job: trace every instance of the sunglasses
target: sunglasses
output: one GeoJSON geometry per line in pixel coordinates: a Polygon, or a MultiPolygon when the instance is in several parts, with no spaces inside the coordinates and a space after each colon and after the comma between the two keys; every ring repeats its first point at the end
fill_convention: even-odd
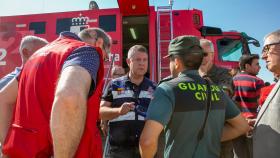
{"type": "Polygon", "coordinates": [[[268,44],[264,46],[262,51],[262,55],[266,55],[269,54],[269,53],[271,46],[280,44],[280,42],[278,42],[274,43],[268,44]]]}

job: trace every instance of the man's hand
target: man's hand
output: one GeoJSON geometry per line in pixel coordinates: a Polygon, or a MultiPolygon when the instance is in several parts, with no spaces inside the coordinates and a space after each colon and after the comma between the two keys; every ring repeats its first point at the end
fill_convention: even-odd
{"type": "Polygon", "coordinates": [[[239,136],[247,133],[250,129],[250,128],[247,121],[246,121],[244,117],[239,114],[239,115],[235,117],[228,120],[226,120],[226,122],[224,126],[221,140],[224,141],[230,140],[235,138],[239,136]]]}
{"type": "Polygon", "coordinates": [[[135,107],[134,102],[125,102],[119,107],[118,108],[112,107],[112,103],[107,101],[101,101],[100,108],[100,118],[103,120],[111,120],[120,116],[123,115],[127,114],[130,111],[134,110],[135,107]]]}
{"type": "Polygon", "coordinates": [[[0,158],[7,158],[9,157],[5,155],[0,152],[0,158]]]}
{"type": "Polygon", "coordinates": [[[103,135],[106,137],[108,133],[108,121],[106,120],[101,120],[100,125],[103,135]]]}
{"type": "Polygon", "coordinates": [[[246,135],[247,137],[251,137],[253,133],[254,125],[256,121],[256,119],[252,119],[248,118],[245,120],[247,120],[249,127],[250,125],[250,130],[248,131],[246,135]]]}
{"type": "Polygon", "coordinates": [[[119,111],[118,109],[119,115],[124,115],[128,113],[129,111],[133,111],[135,109],[135,105],[134,104],[136,103],[132,102],[126,102],[122,104],[120,108],[119,106],[119,111]]]}

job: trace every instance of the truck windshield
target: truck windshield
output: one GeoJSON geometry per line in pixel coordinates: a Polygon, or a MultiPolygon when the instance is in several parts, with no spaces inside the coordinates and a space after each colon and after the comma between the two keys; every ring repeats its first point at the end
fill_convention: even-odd
{"type": "Polygon", "coordinates": [[[217,39],[218,55],[220,61],[233,61],[238,62],[240,57],[242,56],[242,44],[240,39],[223,38],[218,40],[217,39]]]}

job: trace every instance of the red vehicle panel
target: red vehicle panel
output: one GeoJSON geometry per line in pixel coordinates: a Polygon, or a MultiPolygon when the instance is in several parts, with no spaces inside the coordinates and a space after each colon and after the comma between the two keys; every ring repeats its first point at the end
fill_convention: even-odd
{"type": "MultiPolygon", "coordinates": [[[[58,36],[60,32],[65,31],[78,32],[84,28],[93,27],[99,27],[105,30],[113,39],[112,51],[111,58],[114,53],[114,64],[127,67],[125,60],[129,48],[136,44],[141,44],[148,48],[149,52],[149,71],[147,74],[152,80],[157,81],[169,75],[169,61],[161,57],[166,55],[169,42],[172,38],[182,35],[194,35],[200,38],[206,38],[214,42],[215,50],[215,64],[225,67],[230,68],[238,66],[238,60],[242,53],[249,53],[247,35],[246,39],[240,32],[223,32],[218,28],[205,27],[203,23],[203,18],[202,11],[196,9],[190,10],[174,10],[169,6],[156,8],[153,6],[149,6],[148,0],[141,1],[125,0],[118,0],[119,8],[92,10],[87,10],[53,13],[25,15],[0,17],[0,78],[12,70],[17,66],[21,65],[21,62],[18,51],[18,47],[21,39],[24,35],[35,35],[46,39],[50,41],[54,40],[58,36]]],[[[107,71],[111,63],[106,61],[105,66],[107,71]]]]}

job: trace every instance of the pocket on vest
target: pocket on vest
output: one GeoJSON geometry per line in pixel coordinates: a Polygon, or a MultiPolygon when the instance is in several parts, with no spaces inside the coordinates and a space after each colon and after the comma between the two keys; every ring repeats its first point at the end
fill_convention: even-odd
{"type": "Polygon", "coordinates": [[[50,155],[51,154],[41,149],[48,147],[47,146],[48,141],[42,141],[44,136],[39,137],[39,133],[37,130],[16,125],[13,124],[10,128],[6,138],[5,143],[3,147],[3,153],[7,155],[12,158],[16,157],[25,158],[39,157],[44,158],[50,155]]]}

